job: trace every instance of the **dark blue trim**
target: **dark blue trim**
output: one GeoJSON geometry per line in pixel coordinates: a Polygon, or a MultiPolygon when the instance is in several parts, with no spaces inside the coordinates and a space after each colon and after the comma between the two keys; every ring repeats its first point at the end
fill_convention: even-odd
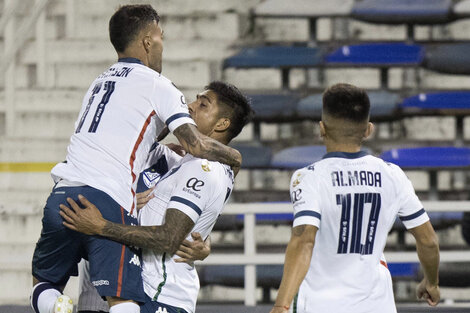
{"type": "Polygon", "coordinates": [[[299,217],[306,216],[310,216],[318,218],[320,221],[321,219],[321,214],[317,212],[313,211],[300,211],[294,215],[294,220],[299,217]]]}
{"type": "Polygon", "coordinates": [[[400,218],[401,221],[406,221],[411,220],[420,216],[424,214],[425,212],[424,208],[422,208],[422,209],[410,215],[401,217],[400,218]]]}
{"type": "Polygon", "coordinates": [[[368,152],[364,151],[360,151],[358,152],[353,153],[343,152],[332,152],[325,154],[322,158],[322,159],[331,158],[339,158],[354,159],[366,156],[367,154],[368,156],[368,152]]]}
{"type": "Polygon", "coordinates": [[[186,117],[187,117],[191,118],[190,114],[186,113],[178,113],[176,114],[175,114],[168,118],[165,122],[166,125],[168,126],[170,123],[179,118],[186,117]]]}
{"type": "Polygon", "coordinates": [[[142,61],[136,58],[128,57],[124,58],[120,58],[119,57],[118,62],[127,63],[137,63],[143,65],[144,65],[142,61]]]}
{"type": "Polygon", "coordinates": [[[181,203],[186,205],[193,209],[198,215],[200,215],[202,214],[202,210],[195,204],[192,202],[188,200],[177,196],[174,196],[170,198],[170,201],[173,201],[181,203]]]}

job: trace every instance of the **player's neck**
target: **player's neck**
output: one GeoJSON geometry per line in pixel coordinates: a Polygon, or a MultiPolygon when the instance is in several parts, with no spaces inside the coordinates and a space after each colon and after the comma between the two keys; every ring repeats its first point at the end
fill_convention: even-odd
{"type": "Polygon", "coordinates": [[[361,149],[361,145],[345,143],[329,142],[325,142],[326,150],[327,148],[327,153],[334,152],[343,152],[352,153],[359,152],[361,149]]]}
{"type": "Polygon", "coordinates": [[[142,55],[137,54],[139,53],[133,53],[131,50],[130,52],[126,50],[126,51],[122,53],[118,53],[118,59],[127,58],[132,58],[140,60],[144,65],[148,66],[148,64],[147,59],[142,55]]]}

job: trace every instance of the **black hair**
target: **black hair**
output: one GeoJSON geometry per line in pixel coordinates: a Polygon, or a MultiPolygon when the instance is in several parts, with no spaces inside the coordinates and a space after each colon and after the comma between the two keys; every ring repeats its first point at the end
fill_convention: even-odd
{"type": "Polygon", "coordinates": [[[123,5],[114,13],[109,22],[109,30],[110,40],[117,52],[124,52],[130,42],[132,42],[137,34],[150,23],[154,21],[159,22],[160,18],[158,14],[151,5],[123,5]]]}
{"type": "Polygon", "coordinates": [[[214,81],[204,88],[206,90],[210,90],[216,93],[218,102],[224,104],[228,107],[228,110],[221,110],[223,114],[229,114],[228,118],[229,118],[231,122],[228,129],[229,141],[238,135],[246,124],[250,122],[253,119],[254,113],[248,98],[242,94],[238,88],[231,84],[219,81],[214,81]]]}
{"type": "Polygon", "coordinates": [[[370,100],[365,90],[349,84],[339,83],[341,84],[336,84],[328,88],[323,95],[323,111],[334,118],[338,118],[347,120],[358,123],[368,121],[370,108],[370,100]]]}

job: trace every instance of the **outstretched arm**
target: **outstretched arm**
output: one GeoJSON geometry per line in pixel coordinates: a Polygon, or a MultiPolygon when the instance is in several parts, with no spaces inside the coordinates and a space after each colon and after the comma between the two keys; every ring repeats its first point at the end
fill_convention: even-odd
{"type": "Polygon", "coordinates": [[[175,209],[167,209],[164,224],[160,226],[136,226],[119,224],[111,222],[103,218],[99,210],[83,196],[79,195],[79,200],[85,208],[80,208],[76,202],[71,198],[67,198],[67,201],[71,207],[71,209],[62,204],[60,206],[61,210],[60,214],[65,220],[64,225],[69,228],[90,235],[99,235],[130,246],[135,246],[155,251],[161,253],[166,252],[173,255],[195,224],[187,215],[180,211],[175,209]]]}
{"type": "Polygon", "coordinates": [[[174,130],[173,134],[175,135],[183,147],[184,150],[197,157],[207,159],[211,161],[217,161],[231,166],[235,173],[238,173],[242,160],[241,155],[238,151],[223,144],[211,138],[200,133],[195,125],[189,124],[183,124],[174,130]]]}
{"type": "Polygon", "coordinates": [[[440,292],[438,284],[439,283],[438,272],[440,255],[439,252],[439,248],[437,236],[430,222],[428,220],[427,222],[417,227],[410,229],[409,230],[416,240],[417,253],[424,272],[424,278],[418,286],[416,291],[418,299],[424,298],[430,306],[436,306],[440,299],[440,292]]]}
{"type": "Polygon", "coordinates": [[[316,233],[318,229],[316,226],[308,225],[300,225],[293,228],[290,241],[287,247],[285,259],[283,275],[281,283],[275,303],[271,313],[288,313],[290,305],[302,282],[308,270],[310,263],[314,245],[316,233]]]}

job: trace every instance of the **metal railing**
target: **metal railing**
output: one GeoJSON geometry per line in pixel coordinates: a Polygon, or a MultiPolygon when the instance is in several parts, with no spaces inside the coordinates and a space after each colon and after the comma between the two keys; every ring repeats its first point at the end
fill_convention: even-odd
{"type": "MultiPolygon", "coordinates": [[[[279,265],[284,263],[284,254],[276,253],[265,253],[261,254],[256,252],[256,242],[255,231],[256,221],[255,214],[262,213],[292,213],[293,209],[291,203],[233,203],[228,205],[224,210],[224,214],[244,214],[244,254],[212,254],[201,264],[208,265],[245,265],[245,280],[244,284],[245,298],[245,306],[256,306],[256,265],[268,265],[275,264],[279,265]]],[[[470,212],[470,201],[422,201],[423,205],[428,212],[470,212]]],[[[440,256],[441,262],[470,262],[470,250],[466,251],[441,251],[440,256]]],[[[405,262],[419,262],[418,257],[416,252],[386,252],[385,255],[388,263],[405,262]]]]}

